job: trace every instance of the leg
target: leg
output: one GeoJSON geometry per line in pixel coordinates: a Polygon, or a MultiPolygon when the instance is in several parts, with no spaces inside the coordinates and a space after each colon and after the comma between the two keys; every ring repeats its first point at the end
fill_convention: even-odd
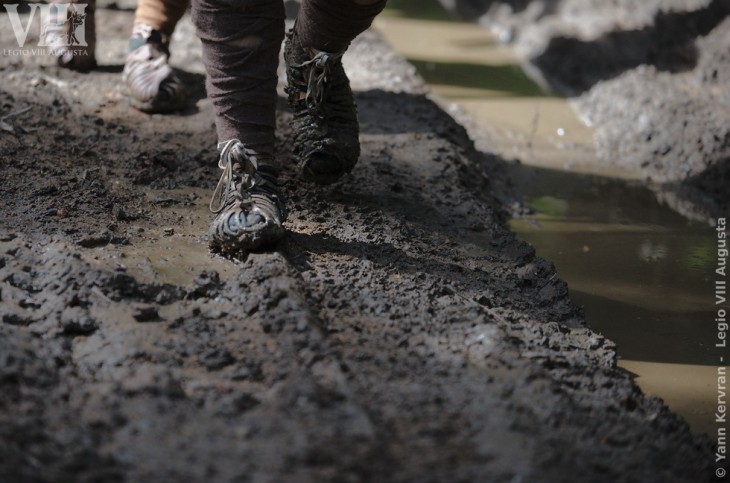
{"type": "Polygon", "coordinates": [[[208,76],[206,84],[208,95],[213,100],[218,137],[221,142],[236,138],[260,153],[272,153],[274,140],[277,74],[280,47],[284,36],[284,14],[283,3],[278,0],[193,0],[193,19],[203,47],[203,58],[208,76]]]}
{"type": "Polygon", "coordinates": [[[285,234],[281,224],[284,218],[283,201],[276,189],[276,170],[273,160],[277,77],[276,73],[284,30],[284,9],[281,0],[193,0],[193,19],[203,46],[203,58],[207,73],[207,92],[213,103],[221,157],[218,165],[224,170],[211,202],[211,211],[217,214],[211,225],[210,236],[211,246],[214,250],[232,254],[249,251],[278,241],[285,234]]]}
{"type": "Polygon", "coordinates": [[[323,184],[332,183],[354,168],[360,153],[359,138],[359,128],[354,100],[347,77],[342,66],[341,58],[349,44],[356,36],[369,27],[373,19],[385,7],[385,0],[304,0],[293,31],[289,35],[285,49],[285,57],[287,65],[289,103],[294,111],[292,126],[294,137],[294,156],[301,174],[305,179],[323,184]]]}
{"type": "Polygon", "coordinates": [[[184,14],[189,4],[189,0],[139,0],[135,15],[134,25],[146,25],[161,33],[168,38],[172,35],[177,24],[184,14]]]}
{"type": "Polygon", "coordinates": [[[184,108],[187,96],[187,92],[182,82],[174,73],[168,64],[169,54],[169,40],[177,23],[183,15],[190,0],[139,0],[135,16],[133,32],[129,42],[128,53],[125,63],[123,78],[130,92],[133,106],[145,112],[167,112],[184,108]]]}
{"type": "Polygon", "coordinates": [[[333,52],[343,51],[349,46],[350,42],[369,27],[374,19],[385,7],[386,0],[303,0],[297,21],[297,29],[302,47],[316,49],[320,51],[333,52]]]}

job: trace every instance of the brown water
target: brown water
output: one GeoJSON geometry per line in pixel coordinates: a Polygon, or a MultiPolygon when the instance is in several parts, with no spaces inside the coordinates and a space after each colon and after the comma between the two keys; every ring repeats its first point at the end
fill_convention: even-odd
{"type": "Polygon", "coordinates": [[[712,275],[714,231],[706,226],[689,221],[657,202],[652,192],[637,182],[637,173],[608,169],[595,163],[591,128],[578,118],[566,100],[547,95],[524,74],[513,51],[499,44],[489,32],[476,25],[450,21],[436,3],[395,1],[375,25],[394,48],[412,62],[449,110],[474,122],[471,133],[479,146],[505,158],[522,160],[512,167],[512,176],[535,215],[513,220],[511,227],[523,238],[535,246],[539,255],[554,262],[560,275],[568,283],[574,302],[583,307],[589,326],[617,342],[621,366],[637,375],[637,381],[646,393],[662,397],[672,409],[684,416],[697,433],[713,430],[713,401],[718,355],[712,345],[714,340],[712,275]]]}
{"type": "Polygon", "coordinates": [[[716,383],[716,363],[720,355],[713,345],[715,338],[712,277],[714,229],[687,220],[658,203],[652,193],[642,186],[603,177],[577,176],[537,168],[523,167],[517,174],[535,215],[512,221],[512,228],[522,237],[534,245],[540,254],[555,263],[560,276],[568,282],[573,301],[584,308],[588,325],[617,342],[621,366],[639,375],[637,381],[647,393],[660,395],[674,410],[684,415],[696,431],[709,432],[713,426],[713,393],[716,383]]]}
{"type": "Polygon", "coordinates": [[[236,275],[236,266],[221,257],[211,257],[205,237],[211,217],[208,207],[209,192],[196,188],[182,188],[170,190],[159,190],[147,189],[146,196],[148,203],[158,209],[157,218],[147,221],[142,221],[131,230],[130,236],[134,239],[134,243],[127,245],[109,245],[84,252],[89,262],[113,260],[142,283],[165,283],[182,286],[190,285],[202,271],[216,271],[222,280],[227,280],[236,275]],[[142,233],[146,236],[138,236],[142,233]]]}

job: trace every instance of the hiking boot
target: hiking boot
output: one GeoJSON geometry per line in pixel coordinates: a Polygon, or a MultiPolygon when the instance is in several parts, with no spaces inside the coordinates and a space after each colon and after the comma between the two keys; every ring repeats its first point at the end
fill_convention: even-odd
{"type": "Polygon", "coordinates": [[[131,95],[131,105],[144,112],[153,113],[171,112],[185,107],[187,96],[187,91],[181,80],[177,77],[168,63],[169,55],[169,38],[160,32],[145,24],[136,24],[129,42],[128,52],[123,72],[123,79],[127,86],[131,95]]]}
{"type": "Polygon", "coordinates": [[[284,237],[285,231],[282,224],[286,216],[283,200],[277,189],[276,182],[276,170],[271,163],[271,156],[263,156],[247,148],[239,141],[235,139],[219,144],[221,151],[219,167],[223,169],[223,173],[211,199],[210,210],[217,215],[210,225],[210,247],[214,251],[229,255],[238,255],[274,244],[284,237]]]}
{"type": "Polygon", "coordinates": [[[54,23],[50,22],[44,26],[42,34],[45,43],[56,57],[57,63],[62,67],[80,71],[88,71],[96,67],[95,50],[95,0],[87,0],[83,13],[74,2],[67,5],[67,18],[64,23],[54,23]]]}
{"type": "Polygon", "coordinates": [[[323,184],[332,183],[353,169],[360,155],[359,130],[356,107],[350,85],[341,61],[344,52],[330,53],[303,48],[294,28],[287,35],[284,54],[287,70],[288,85],[286,89],[289,104],[293,110],[292,128],[294,140],[293,153],[299,172],[305,180],[323,184]]]}

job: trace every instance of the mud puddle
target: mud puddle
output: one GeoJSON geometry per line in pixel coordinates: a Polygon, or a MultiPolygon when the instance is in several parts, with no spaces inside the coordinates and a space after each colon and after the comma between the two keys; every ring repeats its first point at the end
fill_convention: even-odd
{"type": "Polygon", "coordinates": [[[522,238],[534,245],[540,255],[554,262],[561,277],[568,281],[572,300],[583,308],[590,327],[617,342],[621,366],[638,375],[637,381],[647,393],[659,395],[676,411],[681,413],[696,431],[709,433],[713,426],[714,362],[719,358],[711,343],[714,339],[711,323],[714,314],[711,300],[713,229],[691,222],[656,202],[654,195],[647,188],[605,178],[572,175],[556,171],[520,166],[514,172],[523,184],[525,198],[536,213],[513,221],[510,226],[522,238]]]}
{"type": "MultiPolygon", "coordinates": [[[[409,11],[407,6],[394,1],[387,15],[377,20],[376,26],[394,48],[412,62],[436,94],[446,100],[450,112],[460,120],[469,119],[470,133],[479,148],[507,159],[520,159],[510,167],[511,178],[534,214],[513,220],[511,227],[519,236],[534,245],[539,255],[555,263],[559,276],[568,282],[573,300],[584,309],[589,326],[617,342],[621,366],[638,376],[637,381],[645,392],[662,397],[670,407],[684,416],[695,432],[709,432],[712,428],[713,361],[718,359],[711,346],[712,336],[711,274],[713,230],[701,224],[691,222],[657,202],[655,194],[635,180],[642,178],[637,172],[608,167],[597,162],[591,127],[578,118],[567,101],[546,94],[523,73],[516,54],[479,25],[454,22],[432,2],[421,11],[409,11]]],[[[465,251],[480,253],[479,240],[464,244],[465,251]]]]}
{"type": "Polygon", "coordinates": [[[478,25],[451,21],[444,10],[435,2],[426,2],[425,14],[417,14],[398,2],[390,3],[385,15],[376,19],[375,26],[395,49],[416,67],[433,92],[447,102],[446,108],[460,121],[471,126],[471,134],[477,146],[486,152],[495,153],[505,159],[518,159],[525,163],[582,173],[594,173],[620,178],[637,179],[637,173],[598,165],[589,158],[595,151],[592,140],[593,130],[577,117],[573,109],[564,99],[547,94],[528,77],[520,66],[517,54],[510,48],[501,44],[491,33],[478,25]],[[406,18],[401,15],[420,15],[428,18],[406,18]]]}
{"type": "Polygon", "coordinates": [[[183,286],[190,285],[203,270],[215,270],[224,282],[236,275],[236,266],[221,257],[211,257],[205,237],[208,227],[210,215],[208,207],[209,191],[198,188],[186,187],[184,188],[163,190],[145,189],[144,195],[146,202],[158,209],[157,219],[141,221],[132,226],[127,235],[133,243],[126,244],[111,244],[84,252],[86,260],[99,262],[103,265],[116,264],[143,283],[159,283],[183,286]]]}

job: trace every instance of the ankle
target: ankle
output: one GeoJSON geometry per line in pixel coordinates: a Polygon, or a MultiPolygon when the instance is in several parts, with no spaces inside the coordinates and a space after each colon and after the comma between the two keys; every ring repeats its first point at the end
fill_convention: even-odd
{"type": "Polygon", "coordinates": [[[136,23],[133,28],[132,34],[129,39],[128,46],[128,52],[131,52],[148,43],[158,45],[162,47],[166,50],[168,48],[170,40],[170,36],[146,23],[136,23]]]}

